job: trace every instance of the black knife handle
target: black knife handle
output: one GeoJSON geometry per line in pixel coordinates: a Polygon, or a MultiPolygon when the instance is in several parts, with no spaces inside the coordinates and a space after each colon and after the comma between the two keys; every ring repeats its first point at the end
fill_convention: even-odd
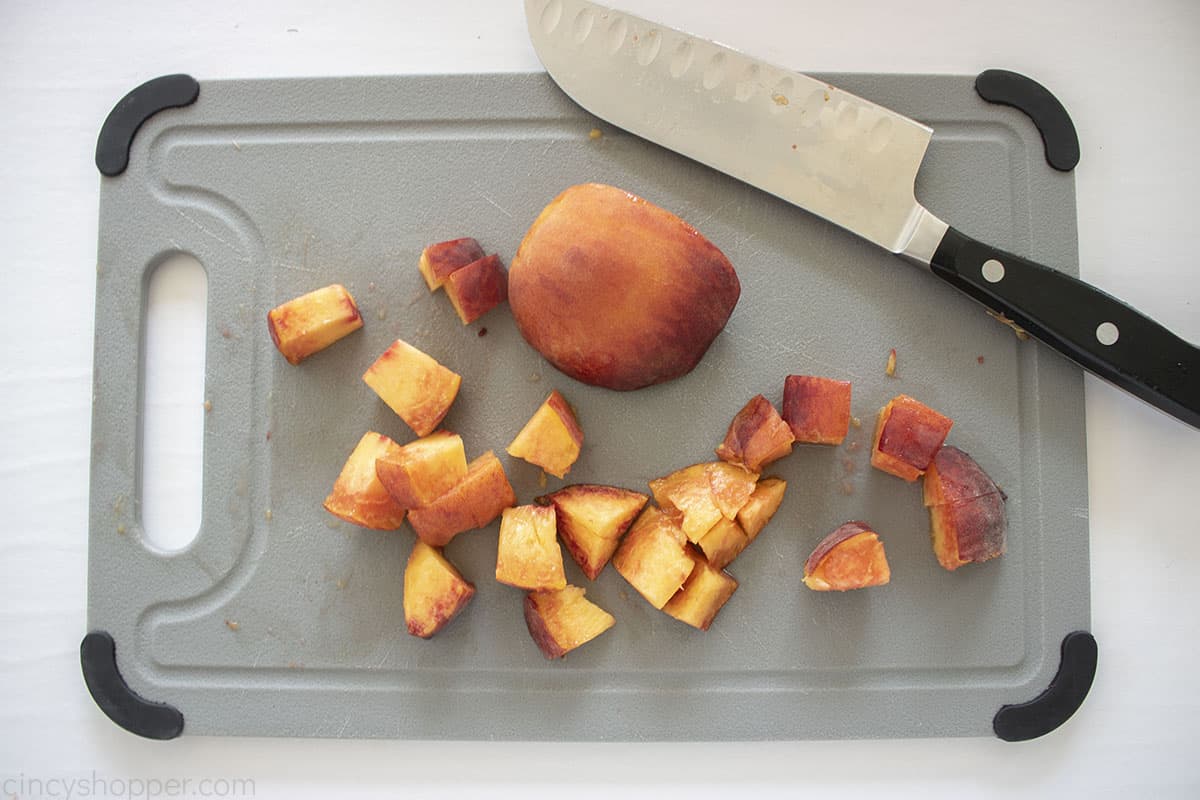
{"type": "Polygon", "coordinates": [[[1194,427],[1200,428],[1200,349],[1115,298],[1075,278],[1020,257],[988,246],[950,227],[942,239],[930,263],[934,273],[1091,372],[1194,427]]]}

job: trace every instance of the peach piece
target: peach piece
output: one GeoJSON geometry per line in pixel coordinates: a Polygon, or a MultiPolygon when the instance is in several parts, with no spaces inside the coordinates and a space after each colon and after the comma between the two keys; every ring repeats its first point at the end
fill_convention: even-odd
{"type": "Polygon", "coordinates": [[[817,376],[789,375],[785,380],[782,408],[782,417],[789,426],[797,443],[837,445],[843,442],[848,433],[851,419],[851,383],[817,376]]]}
{"type": "Polygon", "coordinates": [[[880,410],[876,427],[870,464],[881,470],[912,482],[922,475],[943,443],[953,423],[950,419],[909,396],[899,394],[880,410]]]}
{"type": "Polygon", "coordinates": [[[965,564],[983,562],[1004,554],[1006,547],[1006,529],[1007,525],[1004,496],[997,493],[978,497],[962,503],[931,506],[931,538],[934,551],[942,567],[952,571],[965,564]]]}
{"type": "Polygon", "coordinates": [[[506,509],[502,512],[495,575],[497,582],[528,590],[556,590],[565,588],[566,582],[561,551],[556,538],[556,513],[553,507],[526,505],[506,509]]]}
{"type": "Polygon", "coordinates": [[[503,510],[516,504],[515,494],[504,472],[502,464],[491,450],[469,463],[466,476],[447,492],[428,505],[410,511],[408,519],[417,535],[431,546],[443,546],[460,533],[488,525],[499,516],[503,510]]]}
{"type": "Polygon", "coordinates": [[[467,604],[474,595],[475,589],[444,556],[440,550],[417,540],[408,560],[404,575],[404,613],[408,631],[411,635],[423,638],[430,638],[448,624],[467,604]]]}
{"type": "Polygon", "coordinates": [[[853,521],[844,524],[826,537],[814,550],[804,565],[803,582],[811,589],[818,591],[844,591],[888,584],[890,577],[890,571],[882,543],[876,533],[865,522],[853,521]]]}
{"type": "Polygon", "coordinates": [[[985,495],[1003,494],[999,487],[971,456],[958,448],[946,445],[940,448],[927,469],[923,483],[923,505],[930,506],[963,503],[985,495]]]}
{"type": "Polygon", "coordinates": [[[753,541],[775,514],[782,502],[787,485],[785,480],[775,477],[770,477],[759,480],[752,494],[745,504],[738,512],[736,518],[749,542],[753,541]]]}
{"type": "Polygon", "coordinates": [[[585,383],[620,390],[630,390],[674,379],[691,371],[723,328],[739,298],[740,286],[735,270],[722,252],[690,225],[664,209],[620,189],[599,184],[571,186],[550,202],[528,229],[509,271],[509,301],[516,324],[526,341],[562,372],[585,383]]]}
{"type": "Polygon", "coordinates": [[[657,508],[650,506],[644,510],[625,537],[613,558],[614,568],[648,601],[660,610],[682,586],[694,568],[694,564],[686,551],[686,538],[676,522],[657,508]]]}
{"type": "Polygon", "coordinates": [[[694,563],[694,568],[681,589],[669,600],[662,610],[671,616],[702,631],[708,630],[716,615],[737,589],[738,583],[733,577],[714,566],[689,547],[687,553],[694,563]]]}
{"type": "Polygon", "coordinates": [[[474,321],[507,299],[507,276],[498,256],[494,254],[482,258],[452,272],[446,279],[444,284],[446,292],[457,314],[464,325],[474,321]]]}
{"type": "Polygon", "coordinates": [[[334,284],[308,293],[280,305],[268,312],[267,319],[269,332],[275,346],[288,362],[294,365],[363,326],[362,317],[352,296],[342,285],[334,284]]]}
{"type": "Polygon", "coordinates": [[[364,372],[363,379],[395,413],[399,415],[418,436],[426,436],[435,430],[448,411],[456,396],[461,384],[461,377],[418,349],[401,340],[397,340],[364,372]]]}
{"type": "Polygon", "coordinates": [[[753,493],[759,477],[758,473],[748,471],[742,467],[724,462],[708,462],[709,485],[715,504],[725,518],[734,519],[753,493]]]}
{"type": "Polygon", "coordinates": [[[398,504],[408,509],[424,507],[447,492],[467,474],[467,464],[463,442],[459,435],[446,431],[440,431],[400,447],[398,451],[376,461],[377,477],[398,504]]]}
{"type": "Polygon", "coordinates": [[[739,466],[721,462],[705,462],[680,469],[666,476],[650,481],[649,486],[656,501],[666,513],[680,517],[680,526],[690,542],[698,542],[721,518],[734,519],[754,491],[758,475],[739,466]]]}
{"type": "Polygon", "coordinates": [[[559,591],[531,591],[524,600],[524,616],[531,637],[547,659],[557,659],[574,649],[597,637],[615,624],[613,616],[585,598],[586,589],[569,585],[559,591]]]}
{"type": "Polygon", "coordinates": [[[716,455],[722,460],[742,466],[753,472],[760,472],[763,466],[790,454],[794,440],[791,430],[770,402],[760,394],[752,398],[735,416],[729,427],[724,440],[716,449],[716,455]]]}
{"type": "Polygon", "coordinates": [[[419,262],[419,270],[426,282],[430,291],[434,292],[441,288],[447,277],[455,271],[484,257],[484,252],[475,239],[466,237],[429,245],[423,250],[419,262]]]}
{"type": "Polygon", "coordinates": [[[562,479],[579,456],[583,441],[583,434],[572,408],[556,389],[547,398],[506,449],[509,454],[542,468],[547,472],[562,479]]]}
{"type": "Polygon", "coordinates": [[[680,526],[689,541],[698,542],[723,516],[712,493],[707,462],[689,466],[663,477],[650,481],[649,486],[655,500],[665,512],[679,517],[680,526]]]}
{"type": "Polygon", "coordinates": [[[587,484],[579,484],[565,487],[551,494],[535,499],[539,503],[553,505],[556,512],[558,534],[568,551],[589,579],[595,580],[616,550],[621,537],[633,522],[647,502],[647,495],[616,487],[587,484]]]}
{"type": "Polygon", "coordinates": [[[705,535],[700,538],[698,545],[713,568],[718,570],[722,569],[732,562],[745,548],[749,543],[749,539],[736,521],[722,517],[705,535]]]}
{"type": "Polygon", "coordinates": [[[375,464],[378,458],[394,456],[398,451],[400,446],[386,436],[369,430],[362,437],[346,461],[323,505],[326,510],[344,520],[367,528],[379,530],[394,530],[400,527],[405,517],[405,509],[393,499],[376,476],[375,464]]]}
{"type": "Polygon", "coordinates": [[[969,455],[955,447],[943,446],[935,456],[924,477],[924,499],[931,516],[931,540],[937,560],[946,570],[954,570],[966,563],[979,563],[1000,556],[1005,552],[1007,524],[1004,493],[969,455]]]}

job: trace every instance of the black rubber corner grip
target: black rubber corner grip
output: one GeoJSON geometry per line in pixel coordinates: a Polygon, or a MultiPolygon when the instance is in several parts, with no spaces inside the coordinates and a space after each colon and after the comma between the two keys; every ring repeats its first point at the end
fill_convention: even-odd
{"type": "Polygon", "coordinates": [[[1066,635],[1062,641],[1060,668],[1047,689],[1027,703],[1004,705],[994,716],[993,727],[996,736],[1006,741],[1024,741],[1040,737],[1058,728],[1078,710],[1090,690],[1096,670],[1098,653],[1095,637],[1085,631],[1076,631],[1066,635]]]}
{"type": "Polygon", "coordinates": [[[1074,169],[1080,158],[1080,146],[1075,126],[1065,108],[1057,98],[1041,84],[1026,76],[1006,70],[992,69],[978,74],[975,84],[976,91],[985,101],[1011,106],[1025,113],[1033,122],[1041,134],[1044,146],[1045,159],[1054,169],[1066,172],[1074,169]]]}
{"type": "Polygon", "coordinates": [[[200,84],[188,74],[174,74],[155,78],[142,84],[131,91],[116,104],[104,122],[98,138],[95,157],[96,166],[103,175],[112,177],[124,172],[128,164],[130,147],[137,132],[143,124],[155,114],[165,109],[189,106],[198,99],[200,84]]]}
{"type": "Polygon", "coordinates": [[[182,713],[171,705],[148,701],[131,690],[121,675],[116,664],[115,643],[111,635],[103,631],[92,631],[84,637],[80,649],[82,671],[87,688],[100,709],[117,725],[135,734],[149,739],[166,740],[178,737],[183,730],[184,720],[182,713]]]}

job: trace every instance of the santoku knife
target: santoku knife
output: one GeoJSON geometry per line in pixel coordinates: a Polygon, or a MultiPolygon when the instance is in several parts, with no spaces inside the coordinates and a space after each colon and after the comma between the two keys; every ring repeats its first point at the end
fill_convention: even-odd
{"type": "Polygon", "coordinates": [[[929,127],[811,77],[759,61],[727,47],[585,0],[524,0],[529,31],[539,59],[565,93],[590,112],[622,128],[746,182],[824,218],[931,271],[1092,372],[1191,425],[1200,428],[1200,350],[1124,303],[1073,277],[974,240],[932,214],[915,199],[915,179],[933,132],[929,127]]]}

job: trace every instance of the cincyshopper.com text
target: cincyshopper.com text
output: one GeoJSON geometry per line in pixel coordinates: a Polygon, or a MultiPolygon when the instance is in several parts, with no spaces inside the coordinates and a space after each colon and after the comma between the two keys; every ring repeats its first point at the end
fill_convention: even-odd
{"type": "Polygon", "coordinates": [[[217,777],[131,777],[98,775],[94,770],[90,775],[71,777],[30,776],[25,774],[0,776],[0,799],[39,800],[74,800],[80,798],[135,800],[150,800],[154,798],[227,798],[231,800],[255,797],[254,779],[217,777]]]}

